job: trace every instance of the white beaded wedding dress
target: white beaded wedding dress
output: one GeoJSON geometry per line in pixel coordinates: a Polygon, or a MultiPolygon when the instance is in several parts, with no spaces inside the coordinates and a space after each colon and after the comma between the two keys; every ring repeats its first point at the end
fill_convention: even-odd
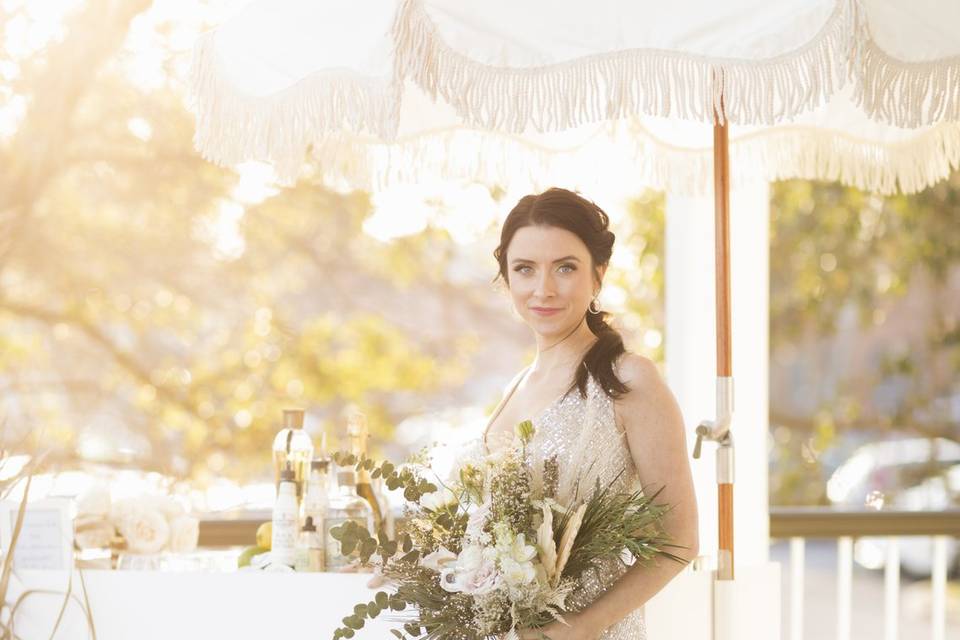
{"type": "MultiPolygon", "coordinates": [[[[559,502],[568,504],[578,487],[581,495],[592,490],[598,478],[603,487],[611,483],[613,492],[632,492],[640,487],[634,463],[628,448],[625,435],[616,422],[613,401],[602,389],[592,376],[588,376],[587,393],[585,399],[576,389],[558,398],[531,419],[536,431],[528,447],[529,460],[534,471],[533,487],[542,486],[543,461],[556,456],[561,472],[558,495],[559,502]]],[[[619,560],[589,571],[582,578],[582,588],[573,594],[567,603],[575,610],[583,609],[607,589],[629,568],[619,560]]],[[[640,607],[606,630],[600,640],[646,640],[644,609],[640,607]]],[[[508,435],[495,436],[491,433],[486,446],[493,452],[509,444],[508,435]]],[[[516,389],[515,384],[501,404],[501,410],[516,389]]],[[[488,426],[497,418],[496,412],[488,422],[488,426]]]]}

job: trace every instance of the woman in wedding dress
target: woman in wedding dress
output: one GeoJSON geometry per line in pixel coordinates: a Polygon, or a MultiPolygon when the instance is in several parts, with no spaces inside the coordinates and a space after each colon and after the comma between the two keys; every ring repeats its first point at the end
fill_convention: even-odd
{"type": "MultiPolygon", "coordinates": [[[[697,511],[682,418],[675,399],[648,358],[626,352],[620,334],[608,324],[597,300],[615,240],[606,215],[597,205],[572,192],[557,188],[522,198],[505,220],[495,255],[516,311],[533,332],[538,350],[534,362],[515,377],[488,422],[483,441],[489,451],[500,449],[510,443],[515,424],[531,419],[537,431],[527,449],[534,469],[542,469],[542,460],[557,455],[561,471],[559,499],[572,497],[576,482],[590,488],[598,478],[604,485],[613,482],[616,491],[631,491],[643,487],[649,493],[664,486],[656,502],[673,506],[663,522],[673,542],[685,548],[670,550],[690,562],[698,553],[697,511]]],[[[622,562],[597,568],[581,578],[582,586],[568,603],[577,612],[564,617],[570,626],[555,622],[540,630],[553,640],[646,640],[642,606],[684,568],[680,563],[660,557],[653,562],[630,568],[622,562]]],[[[526,630],[522,638],[541,638],[540,631],[526,630]]]]}

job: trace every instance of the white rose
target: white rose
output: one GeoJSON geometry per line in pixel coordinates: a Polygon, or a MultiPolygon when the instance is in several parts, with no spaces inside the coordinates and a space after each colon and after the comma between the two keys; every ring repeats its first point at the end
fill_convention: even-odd
{"type": "Polygon", "coordinates": [[[501,582],[496,563],[496,550],[472,545],[463,549],[453,566],[447,566],[441,570],[441,587],[450,592],[462,592],[473,595],[482,595],[499,588],[501,582]]]}
{"type": "Polygon", "coordinates": [[[90,516],[97,516],[106,518],[110,512],[111,504],[110,492],[106,485],[100,484],[95,484],[90,487],[76,499],[77,517],[90,516]]]}
{"type": "Polygon", "coordinates": [[[187,513],[180,503],[172,497],[160,495],[144,496],[140,501],[141,506],[148,510],[160,512],[170,523],[187,513]]]}
{"type": "Polygon", "coordinates": [[[110,521],[115,525],[117,529],[121,529],[126,521],[133,515],[143,510],[142,506],[135,498],[127,497],[113,502],[110,506],[109,515],[110,521]]]}
{"type": "Polygon", "coordinates": [[[485,558],[481,564],[472,573],[461,576],[460,580],[463,587],[463,591],[468,594],[477,596],[486,594],[499,588],[502,582],[501,577],[497,569],[497,565],[495,560],[491,558],[485,558]]]}
{"type": "Polygon", "coordinates": [[[435,551],[422,558],[419,563],[423,567],[440,572],[447,565],[454,562],[457,558],[457,555],[443,547],[440,547],[435,551]]]}
{"type": "Polygon", "coordinates": [[[196,518],[189,516],[183,515],[176,518],[170,522],[170,529],[169,550],[175,553],[185,553],[194,551],[197,547],[199,535],[199,522],[196,518]]]}
{"type": "Polygon", "coordinates": [[[170,526],[164,516],[160,512],[141,509],[129,514],[119,528],[127,543],[128,548],[135,553],[155,553],[162,550],[170,538],[170,526]]]}
{"type": "Polygon", "coordinates": [[[75,539],[77,546],[81,549],[108,548],[115,534],[115,529],[113,525],[103,517],[99,516],[80,516],[75,521],[75,539]]]}
{"type": "Polygon", "coordinates": [[[423,495],[420,500],[420,505],[432,511],[436,511],[446,506],[457,502],[457,496],[448,488],[444,487],[433,492],[423,495]]]}

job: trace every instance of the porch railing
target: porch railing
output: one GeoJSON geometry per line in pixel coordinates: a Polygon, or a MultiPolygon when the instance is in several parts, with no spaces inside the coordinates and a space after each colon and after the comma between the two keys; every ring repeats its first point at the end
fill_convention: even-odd
{"type": "Polygon", "coordinates": [[[933,543],[931,586],[932,599],[931,640],[946,640],[946,580],[948,568],[947,539],[960,537],[960,510],[920,512],[890,511],[840,511],[821,507],[799,508],[772,507],[770,511],[770,539],[788,539],[790,546],[789,574],[790,580],[790,600],[788,608],[789,640],[802,640],[804,636],[803,620],[804,606],[805,545],[808,538],[837,539],[837,603],[836,640],[849,640],[851,636],[852,586],[854,539],[870,536],[886,537],[887,541],[884,563],[884,640],[898,640],[900,585],[900,561],[898,541],[899,536],[917,536],[932,537],[933,543]]]}

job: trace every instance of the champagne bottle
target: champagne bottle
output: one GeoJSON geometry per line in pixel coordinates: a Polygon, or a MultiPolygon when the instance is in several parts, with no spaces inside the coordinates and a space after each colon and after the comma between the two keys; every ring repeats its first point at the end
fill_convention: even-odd
{"type": "MultiPolygon", "coordinates": [[[[369,433],[365,415],[354,408],[348,414],[348,435],[350,439],[351,451],[358,459],[365,457],[367,453],[367,441],[369,433]]],[[[373,488],[369,470],[362,469],[357,472],[356,489],[357,494],[369,503],[373,516],[373,523],[376,531],[380,530],[382,523],[382,515],[380,503],[373,488]]]]}

